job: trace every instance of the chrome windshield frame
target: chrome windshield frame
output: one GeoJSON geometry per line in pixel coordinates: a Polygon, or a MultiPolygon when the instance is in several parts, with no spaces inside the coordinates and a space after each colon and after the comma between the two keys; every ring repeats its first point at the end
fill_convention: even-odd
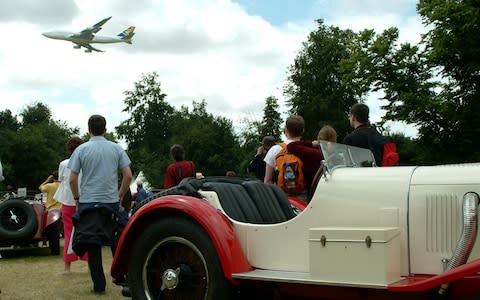
{"type": "Polygon", "coordinates": [[[325,141],[320,141],[320,148],[322,152],[324,158],[322,162],[326,172],[331,174],[335,169],[340,168],[347,168],[370,167],[376,167],[375,160],[373,154],[370,149],[366,149],[353,146],[325,141]]]}

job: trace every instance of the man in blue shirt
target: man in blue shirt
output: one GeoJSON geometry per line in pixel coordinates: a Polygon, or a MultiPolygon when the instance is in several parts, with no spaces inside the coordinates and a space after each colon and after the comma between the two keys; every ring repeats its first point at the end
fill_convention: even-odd
{"type": "Polygon", "coordinates": [[[106,232],[105,227],[115,227],[114,221],[105,214],[105,210],[116,214],[121,208],[121,201],[129,190],[129,185],[132,179],[132,173],[130,167],[131,162],[125,151],[117,144],[105,139],[106,127],[106,121],[104,117],[99,115],[92,115],[88,121],[89,132],[91,137],[89,141],[76,148],[71,157],[68,164],[71,173],[69,181],[73,196],[77,204],[75,231],[80,235],[85,251],[88,252],[90,273],[93,283],[93,292],[99,294],[105,293],[106,282],[102,264],[101,247],[106,238],[112,247],[112,255],[114,254],[115,244],[112,237],[103,235],[99,237],[94,235],[100,232],[106,232]],[[122,179],[120,189],[118,189],[118,170],[122,172],[122,179]],[[82,179],[79,188],[78,179],[80,171],[82,174],[82,179]],[[88,232],[82,232],[82,228],[88,228],[88,232]]]}

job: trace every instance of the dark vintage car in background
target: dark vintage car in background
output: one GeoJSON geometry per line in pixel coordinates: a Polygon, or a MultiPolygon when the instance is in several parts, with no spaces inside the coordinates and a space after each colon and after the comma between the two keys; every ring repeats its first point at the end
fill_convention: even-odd
{"type": "Polygon", "coordinates": [[[61,214],[60,209],[53,209],[47,210],[42,200],[42,194],[31,196],[24,195],[20,197],[16,194],[5,194],[0,200],[0,247],[26,247],[46,245],[47,241],[52,255],[56,255],[60,254],[60,246],[59,248],[61,225],[61,214]]]}

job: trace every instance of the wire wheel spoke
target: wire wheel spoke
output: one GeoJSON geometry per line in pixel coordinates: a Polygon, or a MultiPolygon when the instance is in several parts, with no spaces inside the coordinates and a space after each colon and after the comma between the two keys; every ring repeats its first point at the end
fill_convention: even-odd
{"type": "Polygon", "coordinates": [[[197,248],[188,241],[181,238],[170,238],[162,242],[152,253],[147,263],[147,286],[154,299],[173,299],[177,300],[184,299],[203,299],[207,289],[208,277],[204,260],[197,248]]]}

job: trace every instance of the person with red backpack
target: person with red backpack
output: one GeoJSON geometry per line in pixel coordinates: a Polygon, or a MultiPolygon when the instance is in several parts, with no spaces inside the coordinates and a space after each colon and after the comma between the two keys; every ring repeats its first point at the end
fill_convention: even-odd
{"type": "Polygon", "coordinates": [[[396,150],[396,144],[392,142],[387,138],[380,134],[377,129],[371,126],[369,120],[369,107],[362,103],[356,103],[351,107],[349,116],[350,124],[354,129],[351,133],[346,136],[343,141],[344,144],[372,150],[375,160],[377,166],[391,166],[398,165],[399,161],[399,156],[396,150]]]}
{"type": "Polygon", "coordinates": [[[287,146],[289,143],[300,140],[304,130],[305,123],[303,117],[295,115],[293,115],[287,118],[284,133],[287,138],[285,142],[275,145],[269,149],[264,159],[266,165],[264,183],[275,183],[289,195],[293,195],[301,199],[303,194],[306,199],[305,184],[303,173],[303,162],[296,156],[288,151],[287,146]]]}
{"type": "Polygon", "coordinates": [[[165,173],[164,182],[164,190],[177,185],[183,178],[190,177],[194,177],[196,172],[195,169],[195,165],[192,161],[188,161],[184,159],[184,150],[183,146],[178,144],[174,144],[170,149],[171,156],[175,161],[168,165],[165,173]]]}

